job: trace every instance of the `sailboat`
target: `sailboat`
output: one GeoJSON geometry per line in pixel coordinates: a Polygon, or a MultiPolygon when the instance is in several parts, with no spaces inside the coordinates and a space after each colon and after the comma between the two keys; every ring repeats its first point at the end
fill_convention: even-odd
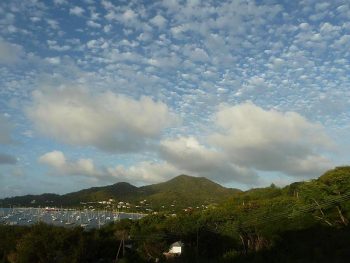
{"type": "Polygon", "coordinates": [[[67,223],[66,221],[65,225],[72,225],[75,223],[72,221],[70,221],[70,218],[73,216],[68,214],[70,213],[67,212],[67,223]]]}

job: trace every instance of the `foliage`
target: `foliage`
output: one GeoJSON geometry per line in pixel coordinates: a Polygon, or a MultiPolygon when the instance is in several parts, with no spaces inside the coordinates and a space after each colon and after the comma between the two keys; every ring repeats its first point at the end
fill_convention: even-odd
{"type": "MultiPolygon", "coordinates": [[[[161,213],[147,216],[139,220],[124,220],[104,227],[98,230],[85,231],[80,228],[68,229],[40,224],[29,227],[20,227],[0,226],[0,262],[113,262],[117,255],[118,248],[124,247],[119,254],[120,262],[159,262],[166,261],[163,253],[168,251],[170,244],[181,240],[185,245],[181,256],[171,261],[176,262],[347,262],[350,255],[348,247],[350,239],[350,231],[348,219],[350,215],[350,167],[341,167],[327,172],[318,179],[305,182],[294,183],[283,188],[273,186],[241,192],[231,193],[231,197],[225,202],[217,206],[204,210],[191,210],[179,212],[175,215],[170,213],[161,213]]],[[[187,181],[192,179],[185,176],[164,185],[153,185],[147,194],[157,192],[161,188],[164,193],[171,191],[180,192],[177,188],[178,180],[187,181]]],[[[207,186],[204,180],[201,189],[218,186],[207,186]]]]}
{"type": "Polygon", "coordinates": [[[55,206],[59,207],[64,206],[80,206],[80,202],[94,202],[107,200],[111,199],[131,202],[137,205],[141,201],[146,199],[150,208],[158,210],[163,207],[163,211],[178,211],[191,206],[197,206],[206,205],[214,203],[219,203],[225,200],[234,193],[239,192],[239,190],[226,188],[205,178],[199,177],[193,177],[185,175],[181,175],[166,182],[142,187],[137,187],[127,183],[115,183],[117,184],[101,187],[95,187],[63,195],[48,194],[38,195],[30,195],[10,198],[6,198],[0,201],[0,206],[7,207],[11,205],[22,206],[55,206]],[[31,202],[35,200],[34,204],[31,202]]]}

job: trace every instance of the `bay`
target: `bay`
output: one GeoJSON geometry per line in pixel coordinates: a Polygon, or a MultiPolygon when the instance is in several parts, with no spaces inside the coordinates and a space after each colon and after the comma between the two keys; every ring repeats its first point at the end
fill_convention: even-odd
{"type": "Polygon", "coordinates": [[[0,208],[0,224],[11,225],[32,225],[41,222],[57,226],[70,227],[75,227],[79,226],[87,229],[98,228],[106,224],[124,219],[136,220],[145,216],[145,214],[135,213],[128,213],[115,211],[99,210],[90,210],[86,209],[82,210],[69,209],[47,208],[31,208],[21,207],[19,208],[0,208]]]}

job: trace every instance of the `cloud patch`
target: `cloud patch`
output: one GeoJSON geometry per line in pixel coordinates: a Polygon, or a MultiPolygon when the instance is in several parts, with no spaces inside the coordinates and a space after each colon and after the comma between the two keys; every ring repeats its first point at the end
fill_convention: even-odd
{"type": "Polygon", "coordinates": [[[248,184],[256,183],[258,178],[254,171],[251,169],[240,166],[230,161],[224,153],[213,148],[209,148],[202,144],[194,137],[179,137],[175,139],[169,139],[161,141],[160,151],[162,157],[180,170],[187,171],[189,174],[199,176],[204,176],[217,181],[225,183],[233,181],[248,184]]]}
{"type": "Polygon", "coordinates": [[[17,158],[11,155],[0,153],[0,165],[13,165],[17,163],[17,158]]]}
{"type": "Polygon", "coordinates": [[[95,167],[94,162],[90,159],[78,159],[77,161],[73,161],[67,160],[66,156],[60,151],[52,151],[45,154],[39,157],[38,161],[43,164],[45,164],[55,169],[56,172],[61,175],[74,175],[91,176],[95,177],[101,175],[99,171],[95,167]]]}
{"type": "Polygon", "coordinates": [[[222,106],[216,115],[215,121],[219,131],[211,135],[209,139],[212,144],[222,149],[230,160],[235,163],[243,166],[265,171],[279,171],[291,175],[313,176],[318,175],[332,166],[330,161],[319,153],[325,152],[330,150],[332,146],[332,142],[323,129],[321,125],[310,122],[298,113],[294,112],[288,112],[284,113],[273,110],[266,110],[257,106],[252,103],[248,102],[234,106],[222,106]]]}
{"type": "Polygon", "coordinates": [[[311,122],[296,112],[280,112],[272,109],[266,110],[250,102],[231,106],[221,106],[215,115],[215,121],[216,131],[202,138],[203,143],[193,136],[180,136],[160,140],[158,147],[159,161],[143,161],[129,166],[119,165],[112,167],[96,167],[91,159],[81,159],[74,161],[67,160],[63,153],[58,151],[49,152],[39,158],[39,162],[49,165],[61,174],[89,176],[106,182],[125,181],[141,184],[164,181],[180,174],[187,174],[195,176],[203,176],[222,183],[230,183],[235,182],[246,186],[260,185],[265,182],[266,178],[258,177],[259,171],[283,174],[301,178],[308,178],[319,175],[332,166],[331,162],[323,153],[327,153],[332,149],[333,144],[321,125],[311,122]]]}
{"type": "Polygon", "coordinates": [[[23,51],[21,47],[18,45],[10,43],[0,38],[0,65],[2,64],[9,65],[14,64],[20,61],[21,56],[23,55],[23,51]]]}
{"type": "Polygon", "coordinates": [[[123,181],[142,184],[160,182],[171,178],[181,173],[181,170],[166,162],[156,162],[144,161],[127,167],[123,165],[117,165],[113,167],[96,167],[93,161],[94,160],[82,158],[77,160],[69,160],[62,151],[53,151],[46,153],[38,158],[39,163],[44,164],[53,169],[55,175],[62,176],[84,176],[108,183],[123,181]]]}
{"type": "Polygon", "coordinates": [[[143,184],[148,183],[159,183],[174,177],[179,174],[186,173],[185,171],[177,168],[171,164],[167,162],[156,162],[144,161],[128,167],[121,165],[114,167],[107,168],[108,177],[109,176],[115,180],[122,181],[135,182],[143,184]]]}
{"type": "Polygon", "coordinates": [[[78,16],[82,16],[85,10],[82,8],[78,6],[75,6],[69,9],[69,13],[72,15],[78,16]]]}
{"type": "Polygon", "coordinates": [[[152,140],[159,137],[164,129],[176,124],[178,119],[164,103],[155,101],[151,97],[144,96],[137,100],[126,96],[108,92],[93,95],[83,88],[65,88],[39,90],[33,93],[33,104],[27,109],[27,113],[38,131],[47,136],[68,144],[84,146],[93,146],[104,151],[115,152],[134,152],[139,151],[151,143],[152,140]]]}

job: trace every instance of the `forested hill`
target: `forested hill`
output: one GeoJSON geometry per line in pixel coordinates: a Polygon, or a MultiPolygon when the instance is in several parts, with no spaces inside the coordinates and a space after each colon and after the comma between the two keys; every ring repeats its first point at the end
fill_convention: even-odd
{"type": "MultiPolygon", "coordinates": [[[[303,182],[296,182],[282,188],[271,185],[270,187],[251,189],[247,191],[242,191],[235,189],[226,188],[203,177],[194,177],[186,175],[180,175],[166,182],[139,187],[134,186],[128,183],[122,182],[107,186],[101,187],[95,187],[63,195],[49,194],[19,196],[0,200],[0,206],[8,206],[12,205],[21,206],[79,206],[82,202],[86,204],[113,199],[117,202],[121,201],[130,203],[131,207],[138,205],[145,200],[144,204],[149,208],[166,211],[173,210],[181,210],[188,207],[198,207],[207,206],[211,204],[225,204],[238,208],[243,204],[248,204],[258,206],[262,204],[273,203],[274,209],[285,208],[296,203],[300,204],[305,203],[311,205],[315,205],[325,202],[331,203],[334,198],[350,195],[350,167],[338,167],[327,172],[318,178],[303,182]]],[[[248,208],[244,205],[244,209],[248,208]]]]}
{"type": "Polygon", "coordinates": [[[13,205],[22,206],[77,206],[83,203],[91,203],[101,201],[107,201],[111,199],[118,201],[128,202],[135,205],[141,201],[145,200],[148,205],[153,208],[158,208],[162,206],[171,206],[183,209],[182,208],[219,203],[227,199],[235,193],[241,190],[226,188],[203,177],[194,177],[186,175],[180,175],[166,182],[139,187],[134,186],[128,183],[122,182],[107,186],[101,187],[95,187],[63,195],[49,194],[19,196],[0,200],[0,205],[5,206],[13,205]]]}
{"type": "Polygon", "coordinates": [[[124,220],[107,225],[99,230],[85,231],[81,228],[74,229],[62,228],[40,224],[29,228],[25,227],[0,226],[0,263],[2,258],[7,262],[39,262],[41,258],[46,258],[42,262],[69,262],[115,262],[118,246],[125,241],[132,245],[132,249],[127,249],[123,257],[124,262],[155,262],[157,258],[166,263],[164,254],[174,242],[181,241],[184,245],[184,253],[174,261],[169,262],[238,263],[281,262],[305,263],[312,262],[349,262],[350,254],[349,246],[350,240],[350,167],[339,167],[325,173],[317,179],[294,183],[282,188],[272,185],[268,187],[244,191],[234,191],[220,186],[204,178],[195,178],[187,176],[179,176],[167,182],[138,188],[129,184],[121,183],[111,186],[89,189],[63,196],[45,196],[45,198],[69,198],[88,197],[97,193],[120,194],[123,189],[123,196],[145,197],[164,200],[162,196],[179,197],[199,200],[220,193],[226,201],[203,210],[197,209],[181,211],[170,217],[168,211],[148,215],[139,220],[124,220]]]}

